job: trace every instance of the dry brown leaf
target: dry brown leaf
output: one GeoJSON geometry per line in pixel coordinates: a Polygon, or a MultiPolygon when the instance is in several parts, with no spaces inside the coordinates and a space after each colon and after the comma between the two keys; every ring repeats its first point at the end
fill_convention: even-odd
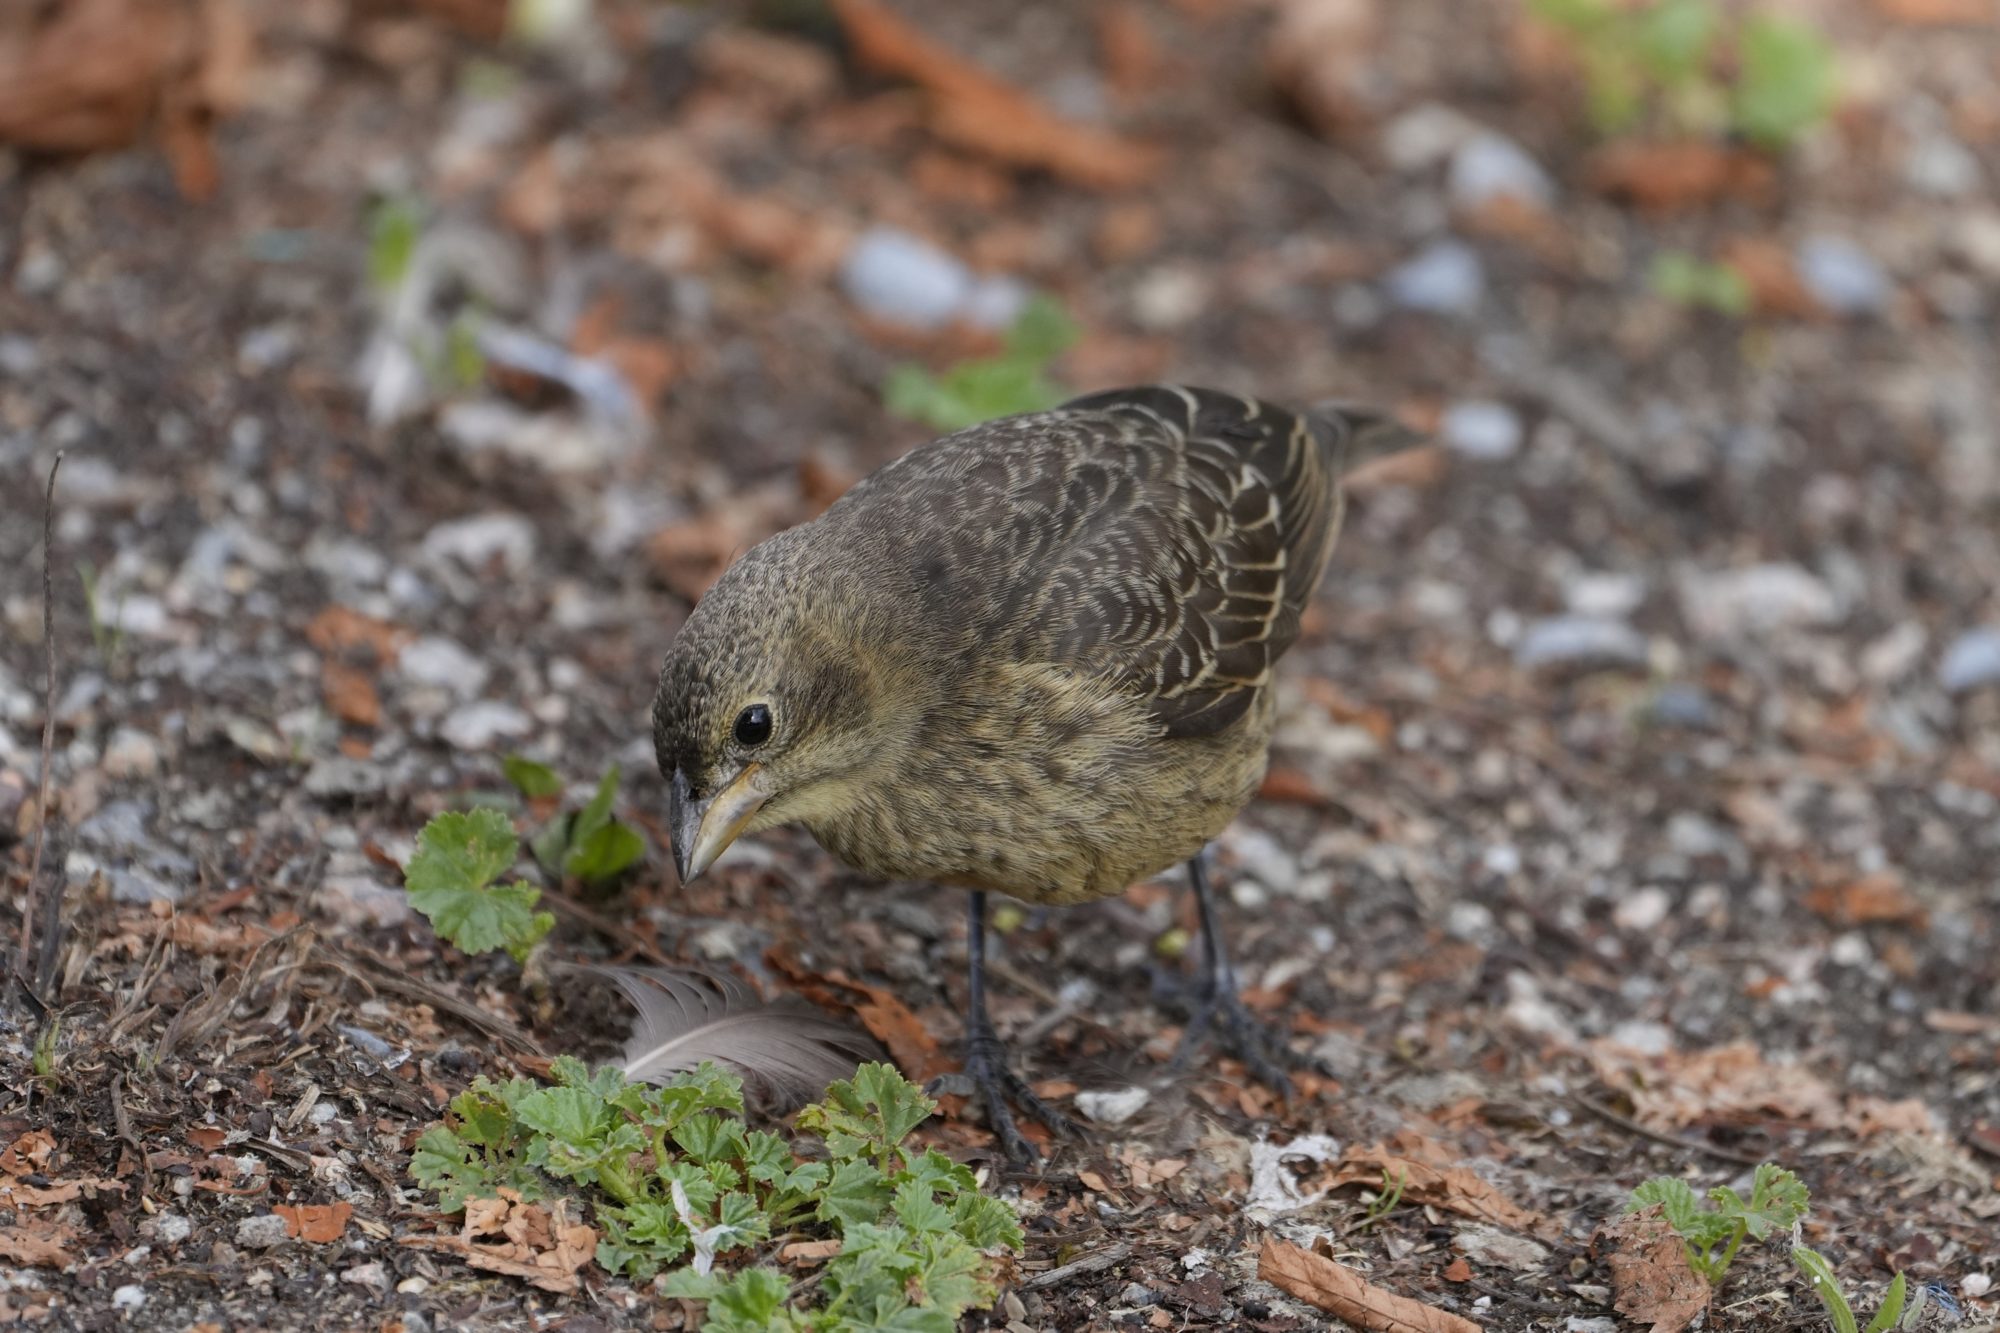
{"type": "Polygon", "coordinates": [[[816,1241],[801,1241],[786,1243],[779,1251],[780,1260],[787,1263],[818,1264],[842,1252],[842,1241],[834,1239],[816,1241]]]}
{"type": "Polygon", "coordinates": [[[401,650],[413,637],[410,632],[392,623],[334,604],[317,613],[305,628],[306,640],[323,654],[343,653],[356,648],[365,648],[372,652],[377,662],[384,666],[393,665],[401,650]]]}
{"type": "Polygon", "coordinates": [[[287,1236],[317,1244],[331,1243],[342,1238],[353,1213],[353,1206],[345,1201],[327,1205],[274,1205],[272,1211],[286,1222],[287,1236]]]}
{"type": "Polygon", "coordinates": [[[1296,1297],[1372,1333],[1483,1333],[1482,1325],[1373,1285],[1355,1272],[1320,1254],[1274,1238],[1266,1238],[1259,1255],[1258,1276],[1296,1297]]]}
{"type": "Polygon", "coordinates": [[[937,43],[876,0],[833,0],[832,6],[858,64],[878,74],[910,80],[930,93],[930,129],[943,140],[1015,166],[1045,170],[1081,185],[1102,189],[1130,188],[1152,177],[1161,163],[1158,150],[1100,130],[1063,120],[1021,91],[937,43]]]}
{"type": "Polygon", "coordinates": [[[1875,8],[1892,21],[1921,25],[1959,25],[1990,28],[1996,18],[1992,0],[1874,0],[1875,8]]]}
{"type": "Polygon", "coordinates": [[[1753,309],[1760,313],[1787,318],[1809,319],[1822,317],[1826,313],[1804,283],[1788,249],[1777,241],[1765,238],[1739,237],[1726,242],[1720,249],[1719,260],[1740,277],[1749,291],[1753,309]]]}
{"type": "Polygon", "coordinates": [[[840,970],[815,971],[784,950],[773,948],[768,957],[807,997],[821,1003],[850,1008],[874,1037],[884,1045],[907,1077],[920,1084],[957,1068],[916,1014],[892,993],[852,978],[840,970]]]}
{"type": "Polygon", "coordinates": [[[1381,36],[1381,8],[1379,0],[1287,0],[1280,9],[1265,52],[1270,82],[1315,130],[1333,137],[1374,121],[1379,108],[1372,90],[1378,72],[1375,62],[1381,36]]]}
{"type": "Polygon", "coordinates": [[[34,1174],[46,1169],[55,1153],[56,1145],[52,1135],[47,1130],[31,1130],[12,1141],[4,1151],[0,1151],[0,1172],[16,1176],[34,1174]]]}
{"type": "Polygon", "coordinates": [[[1678,1333],[1708,1306],[1712,1294],[1708,1282],[1689,1267],[1684,1241],[1665,1220],[1657,1206],[1613,1220],[1598,1233],[1598,1240],[1613,1246],[1609,1259],[1616,1310],[1635,1321],[1651,1324],[1652,1333],[1678,1333]]]}
{"type": "Polygon", "coordinates": [[[515,1196],[497,1200],[468,1200],[463,1224],[459,1235],[413,1235],[402,1238],[405,1245],[456,1255],[475,1268],[525,1279],[542,1290],[563,1294],[579,1289],[578,1272],[593,1260],[598,1234],[595,1228],[570,1220],[567,1200],[558,1198],[549,1206],[523,1203],[515,1196]]]}
{"type": "Polygon", "coordinates": [[[372,681],[366,672],[330,659],[322,664],[322,691],[328,707],[335,716],[353,725],[370,728],[379,726],[382,715],[381,702],[372,681]]]}
{"type": "Polygon", "coordinates": [[[1379,1186],[1386,1175],[1391,1180],[1401,1179],[1404,1197],[1531,1235],[1553,1238],[1559,1231],[1549,1219],[1513,1203],[1489,1182],[1468,1168],[1449,1165],[1449,1152],[1417,1135],[1403,1132],[1387,1144],[1349,1148],[1337,1164],[1331,1187],[1357,1183],[1379,1186]]]}
{"type": "Polygon", "coordinates": [[[0,1227],[0,1257],[10,1262],[30,1266],[66,1268],[76,1260],[68,1247],[78,1239],[79,1232],[63,1223],[38,1223],[22,1226],[0,1227]]]}
{"type": "Polygon", "coordinates": [[[1895,923],[1922,927],[1928,920],[1927,910],[1908,891],[1898,874],[1892,871],[1883,871],[1838,885],[1824,885],[1808,891],[1802,900],[1808,909],[1837,925],[1848,926],[1876,923],[1895,923]]]}
{"type": "Polygon", "coordinates": [[[1755,1045],[1747,1041],[1694,1051],[1641,1052],[1601,1038],[1585,1048],[1600,1079],[1630,1100],[1634,1118],[1651,1130],[1673,1131],[1698,1122],[1760,1119],[1774,1116],[1827,1129],[1858,1129],[1859,1098],[1851,1109],[1825,1080],[1795,1062],[1767,1062],[1755,1045]]]}
{"type": "Polygon", "coordinates": [[[1762,197],[1770,192],[1775,178],[1769,162],[1755,155],[1702,140],[1659,142],[1620,140],[1602,147],[1591,159],[1589,178],[1594,188],[1609,196],[1628,200],[1650,211],[1671,212],[1702,206],[1726,196],[1762,197]]]}
{"type": "Polygon", "coordinates": [[[1132,0],[1111,0],[1096,11],[1096,32],[1106,79],[1115,95],[1122,99],[1134,99],[1151,91],[1160,81],[1162,64],[1160,48],[1143,10],[1132,0]]]}

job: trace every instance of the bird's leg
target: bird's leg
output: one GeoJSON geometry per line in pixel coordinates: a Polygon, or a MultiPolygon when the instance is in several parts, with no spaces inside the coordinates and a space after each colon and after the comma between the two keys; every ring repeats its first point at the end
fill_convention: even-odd
{"type": "Polygon", "coordinates": [[[1220,934],[1204,857],[1199,853],[1187,862],[1188,875],[1198,907],[1202,947],[1202,973],[1192,990],[1189,1017],[1173,1061],[1174,1068],[1184,1067],[1210,1031],[1214,1029],[1227,1049],[1243,1061],[1254,1077],[1289,1099],[1293,1087],[1280,1062],[1309,1067],[1313,1062],[1293,1052],[1281,1034],[1274,1031],[1245,1007],[1220,934]]]}
{"type": "Polygon", "coordinates": [[[1008,1099],[1060,1135],[1075,1134],[1076,1124],[1044,1102],[1008,1065],[1006,1049],[987,1013],[984,984],[986,895],[982,890],[969,894],[968,939],[968,1001],[963,1072],[975,1088],[990,1127],[1008,1158],[1016,1162],[1031,1163],[1039,1156],[1017,1127],[1008,1099]]]}

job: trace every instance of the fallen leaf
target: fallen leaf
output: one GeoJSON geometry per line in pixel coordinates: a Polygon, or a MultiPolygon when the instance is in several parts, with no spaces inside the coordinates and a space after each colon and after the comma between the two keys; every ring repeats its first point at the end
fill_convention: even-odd
{"type": "Polygon", "coordinates": [[[1639,1323],[1650,1323],[1652,1333],[1676,1333],[1690,1324],[1708,1305],[1712,1294],[1708,1282],[1688,1266],[1685,1243],[1662,1216],[1659,1205],[1615,1219],[1598,1232],[1598,1240],[1611,1246],[1609,1263],[1616,1310],[1639,1323]]]}
{"type": "Polygon", "coordinates": [[[1703,206],[1725,197],[1760,198],[1770,193],[1776,178],[1769,162],[1754,154],[1703,140],[1654,141],[1620,140],[1603,146],[1591,159],[1587,176],[1594,189],[1612,197],[1628,200],[1649,211],[1672,212],[1703,206]]]}
{"type": "Polygon", "coordinates": [[[1293,1244],[1266,1237],[1259,1255],[1258,1276],[1292,1295],[1371,1333],[1483,1333],[1483,1327],[1459,1316],[1375,1286],[1350,1269],[1326,1257],[1293,1244]]]}
{"type": "Polygon", "coordinates": [[[1750,293],[1752,308],[1759,313],[1786,318],[1809,319],[1823,317],[1826,313],[1803,282],[1788,248],[1773,240],[1755,237],[1737,237],[1725,243],[1719,250],[1719,260],[1740,277],[1750,293]]]}
{"type": "Polygon", "coordinates": [[[1462,1283],[1470,1281],[1474,1275],[1470,1264],[1462,1255],[1453,1259],[1444,1270],[1442,1276],[1448,1281],[1456,1283],[1462,1283]]]}
{"type": "Polygon", "coordinates": [[[345,1201],[326,1205],[273,1205],[273,1212],[285,1220],[288,1237],[316,1244],[330,1243],[341,1238],[353,1213],[353,1206],[345,1201]]]}
{"type": "Polygon", "coordinates": [[[1158,150],[1101,130],[1061,119],[1018,89],[936,43],[909,22],[875,0],[831,0],[856,63],[872,72],[913,82],[930,94],[929,127],[940,139],[1017,167],[1043,169],[1088,188],[1129,189],[1153,176],[1161,163],[1158,150]]]}
{"type": "Polygon", "coordinates": [[[213,1153],[223,1146],[227,1137],[227,1132],[218,1126],[194,1126],[187,1131],[187,1139],[202,1153],[213,1153]]]}
{"type": "Polygon", "coordinates": [[[1382,28],[1380,0],[1286,0],[1279,10],[1266,47],[1266,67],[1271,84],[1316,131],[1333,138],[1375,121],[1379,108],[1379,68],[1376,62],[1382,28]]]}
{"type": "Polygon", "coordinates": [[[100,1191],[124,1191],[124,1182],[115,1179],[88,1177],[52,1183],[44,1186],[36,1186],[19,1179],[0,1180],[0,1209],[45,1207],[73,1201],[80,1197],[93,1197],[100,1191]]]}
{"type": "Polygon", "coordinates": [[[340,719],[353,725],[369,728],[379,727],[382,715],[382,706],[372,681],[364,671],[327,658],[322,665],[322,691],[328,707],[340,719]]]}
{"type": "Polygon", "coordinates": [[[1805,894],[1803,902],[1808,909],[1837,925],[1850,926],[1877,923],[1905,924],[1920,927],[1928,921],[1927,910],[1906,889],[1899,875],[1892,871],[1883,871],[1844,883],[1813,888],[1805,894]]]}
{"type": "Polygon", "coordinates": [[[38,1223],[31,1226],[0,1227],[0,1257],[21,1265],[66,1268],[76,1261],[68,1247],[79,1237],[72,1227],[58,1223],[38,1223]]]}
{"type": "Polygon", "coordinates": [[[1380,1188],[1385,1177],[1392,1181],[1401,1178],[1404,1197],[1531,1235],[1553,1238],[1560,1232],[1548,1218],[1513,1203],[1494,1186],[1469,1168],[1443,1164],[1451,1159],[1446,1149],[1407,1131],[1394,1137],[1389,1144],[1350,1148],[1340,1156],[1330,1188],[1357,1183],[1380,1188]]]}
{"type": "Polygon", "coordinates": [[[1106,79],[1113,93],[1121,99],[1131,100],[1150,92],[1159,82],[1162,69],[1160,48],[1144,12],[1133,0],[1111,0],[1096,10],[1096,33],[1106,79]]]}
{"type": "Polygon", "coordinates": [[[781,1247],[779,1254],[780,1260],[788,1263],[817,1264],[841,1253],[842,1241],[835,1239],[791,1242],[781,1247]]]}
{"type": "Polygon", "coordinates": [[[404,1245],[456,1255],[473,1268],[523,1278],[539,1289],[561,1294],[579,1290],[578,1272],[593,1260],[598,1236],[596,1229],[569,1219],[569,1200],[558,1198],[549,1206],[525,1203],[517,1197],[494,1200],[469,1200],[459,1235],[411,1235],[401,1238],[404,1245]]]}
{"type": "Polygon", "coordinates": [[[14,1139],[0,1155],[0,1171],[10,1175],[26,1175],[41,1172],[48,1166],[56,1148],[54,1137],[46,1130],[32,1130],[14,1139]]]}
{"type": "Polygon", "coordinates": [[[337,654],[360,648],[370,651],[378,663],[384,666],[393,665],[402,648],[414,637],[409,632],[394,624],[333,603],[315,615],[305,628],[306,640],[323,654],[337,654]]]}
{"type": "Polygon", "coordinates": [[[850,1008],[874,1037],[884,1045],[908,1078],[920,1084],[958,1068],[915,1013],[892,993],[852,978],[840,970],[815,971],[784,950],[774,948],[767,956],[808,997],[820,1003],[850,1008]]]}

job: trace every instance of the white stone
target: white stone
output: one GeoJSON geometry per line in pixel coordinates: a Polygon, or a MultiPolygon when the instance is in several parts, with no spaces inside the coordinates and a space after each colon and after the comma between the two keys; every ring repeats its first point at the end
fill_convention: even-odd
{"type": "Polygon", "coordinates": [[[1646,886],[1624,896],[1613,910],[1612,917],[1615,924],[1628,931],[1641,932],[1652,930],[1665,920],[1672,907],[1672,897],[1667,891],[1656,886],[1646,886]]]}
{"type": "Polygon", "coordinates": [[[147,1292],[143,1286],[136,1284],[126,1284],[115,1289],[112,1296],[112,1306],[114,1310],[131,1312],[141,1309],[147,1301],[147,1292]]]}
{"type": "Polygon", "coordinates": [[[1407,309],[1440,314],[1465,314],[1476,309],[1484,293],[1484,267],[1477,253],[1462,242],[1442,239],[1390,271],[1385,278],[1385,289],[1391,301],[1407,309]]]}
{"type": "Polygon", "coordinates": [[[1508,136],[1484,130],[1464,140],[1453,154],[1447,185],[1452,204],[1460,209],[1475,209],[1507,197],[1537,208],[1546,208],[1554,201],[1555,187],[1549,176],[1533,156],[1508,136]]]}
{"type": "Polygon", "coordinates": [[[1939,683],[1946,691],[1957,694],[2000,683],[2000,627],[1986,627],[1966,631],[1947,648],[1938,670],[1939,683]]]}
{"type": "Polygon", "coordinates": [[[961,261],[914,235],[894,228],[874,227],[863,233],[848,252],[840,273],[841,286],[850,300],[871,318],[912,328],[931,329],[945,326],[959,317],[973,291],[974,276],[961,261]]]}
{"type": "Polygon", "coordinates": [[[512,513],[489,513],[437,524],[424,538],[421,549],[432,559],[454,559],[477,572],[497,557],[510,572],[523,572],[532,562],[536,547],[535,531],[526,518],[512,513]]]}
{"type": "Polygon", "coordinates": [[[1439,434],[1445,444],[1460,455],[1483,461],[1498,461],[1513,457],[1519,450],[1524,432],[1519,414],[1508,404],[1487,400],[1465,400],[1446,408],[1440,423],[1439,434]]]}
{"type": "Polygon", "coordinates": [[[1754,637],[1781,630],[1830,624],[1839,619],[1840,609],[1832,590],[1814,574],[1795,564],[1773,563],[1683,576],[1679,589],[1683,613],[1698,635],[1708,640],[1754,637]]]}
{"type": "Polygon", "coordinates": [[[526,712],[514,705],[500,701],[480,700],[462,706],[447,716],[440,728],[440,735],[457,749],[472,751],[488,749],[496,739],[525,736],[532,730],[533,720],[526,712]]]}
{"type": "Polygon", "coordinates": [[[1835,314],[1864,315],[1880,312],[1887,304],[1892,291],[1892,284],[1877,260],[1858,245],[1842,237],[1821,235],[1809,237],[1800,244],[1796,257],[1799,276],[1817,302],[1835,314]]]}
{"type": "Polygon", "coordinates": [[[101,765],[107,775],[117,779],[149,778],[157,774],[161,762],[158,742],[144,732],[122,727],[116,730],[106,745],[101,765]]]}
{"type": "Polygon", "coordinates": [[[1079,1110],[1094,1123],[1110,1126],[1120,1125],[1128,1121],[1148,1104],[1151,1095],[1147,1089],[1135,1086],[1120,1089],[1083,1091],[1076,1094],[1075,1102],[1079,1110]]]}
{"type": "Polygon", "coordinates": [[[1592,616],[1569,615],[1541,619],[1525,628],[1514,647],[1515,662],[1525,669],[1608,666],[1643,666],[1649,660],[1646,638],[1621,620],[1592,616]]]}
{"type": "Polygon", "coordinates": [[[490,667],[453,640],[442,636],[427,636],[407,645],[398,655],[395,668],[400,676],[415,683],[447,689],[464,698],[475,696],[482,690],[490,675],[490,667]]]}

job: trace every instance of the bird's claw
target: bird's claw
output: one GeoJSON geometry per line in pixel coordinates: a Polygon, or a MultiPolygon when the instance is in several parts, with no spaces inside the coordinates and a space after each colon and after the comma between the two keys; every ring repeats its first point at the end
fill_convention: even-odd
{"type": "Polygon", "coordinates": [[[1009,1066],[1004,1045],[991,1027],[972,1031],[966,1040],[963,1075],[979,1101],[989,1126],[1007,1159],[1020,1165],[1034,1165],[1041,1159],[1038,1151],[1019,1130],[1013,1111],[1015,1106],[1062,1138],[1081,1137],[1082,1127],[1047,1103],[1009,1066]]]}
{"type": "Polygon", "coordinates": [[[1183,990],[1179,998],[1189,1015],[1170,1067],[1178,1071],[1184,1068],[1212,1034],[1226,1051],[1240,1060],[1253,1077],[1289,1101],[1295,1088],[1285,1066],[1323,1074],[1319,1061],[1295,1051],[1280,1032],[1250,1011],[1233,984],[1210,976],[1183,990]]]}

